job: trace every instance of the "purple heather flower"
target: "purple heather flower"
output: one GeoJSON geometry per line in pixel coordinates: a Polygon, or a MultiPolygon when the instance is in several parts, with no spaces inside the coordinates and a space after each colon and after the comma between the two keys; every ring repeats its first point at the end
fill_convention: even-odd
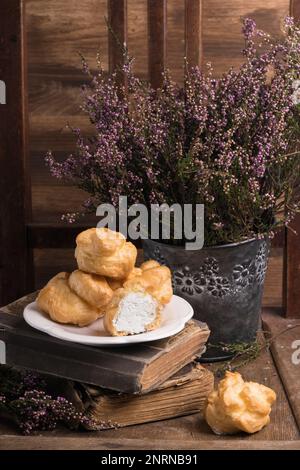
{"type": "Polygon", "coordinates": [[[293,17],[287,16],[285,19],[284,23],[286,27],[290,27],[293,28],[294,26],[294,21],[293,17]]]}
{"type": "Polygon", "coordinates": [[[77,411],[73,404],[63,397],[54,397],[46,393],[47,383],[39,375],[29,371],[22,371],[0,366],[0,408],[8,414],[12,415],[14,419],[18,424],[21,431],[25,434],[30,434],[37,431],[48,430],[54,429],[59,422],[67,425],[72,428],[78,427],[81,424],[88,424],[91,429],[94,424],[85,415],[77,411]]]}
{"type": "Polygon", "coordinates": [[[245,18],[242,30],[243,33],[245,38],[248,39],[249,39],[256,35],[255,34],[257,30],[256,29],[256,23],[253,19],[249,18],[245,18]]]}
{"type": "MultiPolygon", "coordinates": [[[[52,176],[68,180],[90,195],[83,204],[83,211],[92,211],[100,202],[110,202],[117,205],[121,195],[128,195],[128,204],[143,203],[148,206],[152,203],[205,203],[205,244],[212,244],[236,241],[246,237],[268,233],[272,228],[283,197],[288,206],[294,213],[300,202],[294,187],[294,176],[299,170],[299,160],[283,157],[291,151],[292,142],[300,139],[293,124],[296,114],[295,104],[296,84],[300,79],[300,30],[289,16],[284,23],[285,37],[279,42],[273,42],[267,33],[258,30],[254,20],[246,18],[243,23],[243,33],[245,41],[244,62],[238,69],[231,69],[219,78],[213,77],[212,67],[208,65],[206,74],[197,67],[185,73],[184,86],[180,87],[172,81],[168,72],[164,72],[162,88],[154,90],[133,74],[132,61],[124,51],[125,63],[122,70],[126,78],[127,92],[119,88],[116,72],[109,76],[100,68],[89,84],[83,88],[83,108],[95,129],[93,137],[84,137],[78,129],[71,129],[77,141],[76,150],[63,162],[56,161],[50,151],[45,158],[52,176]],[[216,230],[216,224],[222,224],[222,230],[216,230]]],[[[78,213],[67,213],[63,218],[73,224],[78,213]]],[[[84,61],[84,70],[90,73],[84,61]]]]}

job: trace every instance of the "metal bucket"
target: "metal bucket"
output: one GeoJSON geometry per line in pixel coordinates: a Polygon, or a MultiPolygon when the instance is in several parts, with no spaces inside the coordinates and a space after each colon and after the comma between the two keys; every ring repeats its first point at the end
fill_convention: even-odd
{"type": "Polygon", "coordinates": [[[144,255],[145,259],[154,259],[167,266],[171,269],[173,282],[174,293],[186,299],[194,307],[194,318],[206,322],[211,330],[209,343],[217,347],[209,347],[206,356],[209,360],[221,360],[231,355],[222,350],[222,344],[232,344],[244,342],[250,342],[255,339],[260,320],[261,303],[269,250],[269,241],[265,239],[252,239],[238,243],[209,247],[194,251],[185,250],[182,246],[175,246],[151,240],[143,240],[144,255]]]}

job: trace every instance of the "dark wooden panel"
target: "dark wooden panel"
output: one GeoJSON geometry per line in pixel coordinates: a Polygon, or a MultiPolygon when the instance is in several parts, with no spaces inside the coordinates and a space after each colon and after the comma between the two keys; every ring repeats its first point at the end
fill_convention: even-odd
{"type": "Polygon", "coordinates": [[[148,48],[147,13],[147,0],[127,0],[128,10],[128,35],[127,42],[130,56],[134,58],[133,67],[134,73],[138,75],[141,78],[148,79],[148,48]]]}
{"type": "Polygon", "coordinates": [[[291,0],[290,5],[290,12],[291,16],[293,16],[298,22],[300,19],[300,4],[299,0],[291,0]]]}
{"type": "MultiPolygon", "coordinates": [[[[107,431],[96,433],[83,433],[80,435],[65,431],[59,436],[50,436],[46,433],[42,436],[29,436],[12,435],[12,426],[6,427],[5,423],[1,426],[0,449],[15,451],[20,450],[76,450],[81,449],[93,451],[106,450],[118,451],[133,450],[143,450],[147,449],[158,450],[178,450],[179,448],[183,450],[237,450],[300,450],[300,440],[286,441],[250,441],[239,438],[232,438],[228,440],[213,439],[201,440],[194,440],[188,435],[189,439],[185,439],[179,435],[175,440],[167,436],[163,440],[152,437],[156,435],[147,423],[148,431],[148,437],[144,438],[138,437],[138,434],[142,435],[141,426],[134,426],[137,436],[133,438],[123,437],[119,439],[120,430],[114,431],[110,438],[107,434],[107,431]]],[[[165,429],[169,428],[170,423],[161,422],[165,429]]],[[[133,429],[129,428],[130,434],[132,434],[133,429]]],[[[127,435],[129,430],[125,428],[127,435]]],[[[177,422],[175,419],[171,422],[177,422]]]]}
{"type": "Polygon", "coordinates": [[[204,63],[211,62],[214,68],[214,75],[219,76],[231,66],[235,67],[240,65],[244,61],[241,54],[244,44],[241,34],[241,18],[248,17],[254,18],[260,28],[265,30],[273,36],[278,37],[281,33],[281,23],[283,19],[289,12],[289,0],[252,0],[248,2],[241,0],[211,0],[203,2],[203,41],[204,63]]]}
{"type": "MultiPolygon", "coordinates": [[[[33,201],[34,221],[46,223],[48,221],[60,223],[61,213],[76,210],[86,195],[82,192],[50,177],[42,159],[50,147],[59,158],[73,151],[75,143],[73,137],[65,127],[67,122],[82,129],[84,134],[89,135],[93,130],[79,108],[81,99],[79,87],[86,79],[81,70],[81,64],[77,52],[80,51],[94,68],[96,54],[100,47],[103,67],[108,70],[108,50],[107,29],[104,18],[107,14],[107,0],[69,0],[65,2],[58,0],[27,0],[27,23],[29,46],[30,136],[31,158],[31,167],[33,172],[33,201]]],[[[204,63],[211,60],[215,67],[215,74],[219,75],[231,66],[238,66],[242,60],[240,52],[243,46],[241,35],[241,17],[250,16],[256,19],[260,27],[277,36],[280,30],[280,22],[289,10],[289,0],[253,0],[249,3],[242,0],[210,0],[203,3],[203,21],[204,63]]],[[[148,0],[127,0],[128,8],[128,43],[130,53],[136,58],[134,67],[139,76],[146,78],[148,74],[147,27],[147,14],[148,0]]],[[[184,16],[185,3],[177,0],[167,0],[167,43],[166,62],[175,81],[182,83],[184,48],[184,16]]]]}
{"type": "Polygon", "coordinates": [[[283,252],[283,248],[272,248],[268,263],[268,267],[265,281],[263,298],[263,302],[262,302],[264,306],[282,308],[282,286],[283,264],[283,258],[282,256],[283,252]]]}
{"type": "MultiPolygon", "coordinates": [[[[95,219],[94,223],[87,221],[82,224],[69,224],[47,223],[43,224],[39,223],[38,224],[34,223],[28,224],[27,228],[28,236],[28,243],[31,248],[51,248],[64,249],[75,248],[76,244],[75,243],[76,236],[82,231],[92,227],[95,227],[99,219],[95,219]]],[[[135,245],[139,247],[141,246],[141,240],[131,240],[135,245]]]]}
{"type": "Polygon", "coordinates": [[[148,0],[148,45],[149,57],[148,61],[149,79],[151,84],[154,88],[158,88],[161,84],[162,80],[162,74],[166,66],[166,49],[167,27],[167,0],[148,0]]]}
{"type": "Polygon", "coordinates": [[[271,351],[278,371],[286,391],[289,402],[293,410],[294,415],[300,431],[300,382],[299,365],[297,361],[300,356],[297,352],[299,349],[300,327],[300,321],[295,319],[293,320],[279,317],[272,309],[265,309],[263,319],[264,330],[268,332],[271,337],[279,336],[271,343],[271,351]]]}
{"type": "MultiPolygon", "coordinates": [[[[70,272],[76,269],[77,266],[74,254],[74,243],[72,243],[73,248],[69,249],[57,249],[53,248],[43,249],[34,249],[34,259],[36,271],[36,275],[35,277],[36,281],[35,285],[35,289],[39,289],[45,285],[49,280],[49,279],[55,275],[59,272],[64,271],[70,272]]],[[[141,264],[143,260],[142,250],[138,249],[137,265],[141,264]]]]}
{"type": "Polygon", "coordinates": [[[120,70],[124,60],[124,45],[127,45],[127,0],[108,0],[108,15],[109,33],[108,35],[109,39],[108,43],[109,61],[109,72],[117,71],[117,76],[119,83],[124,85],[124,74],[120,70]]]}
{"type": "Polygon", "coordinates": [[[286,230],[286,241],[284,257],[284,277],[283,281],[284,299],[284,304],[286,316],[290,318],[300,318],[300,241],[300,216],[298,215],[293,221],[290,226],[292,228],[286,230]]]}
{"type": "Polygon", "coordinates": [[[35,289],[39,289],[43,287],[53,276],[62,271],[71,272],[77,268],[77,266],[74,254],[74,248],[70,249],[51,249],[34,249],[35,278],[35,289]]]}
{"type": "Polygon", "coordinates": [[[72,225],[46,224],[28,224],[28,237],[29,245],[34,248],[58,248],[62,249],[67,248],[71,248],[75,249],[76,244],[75,240],[78,234],[89,227],[96,226],[87,224],[83,225],[76,224],[72,225]]]}
{"type": "MultiPolygon", "coordinates": [[[[300,297],[299,293],[300,289],[300,215],[297,215],[291,224],[291,229],[293,230],[286,229],[286,241],[284,257],[284,274],[283,283],[284,301],[285,313],[288,318],[300,318],[300,297]]],[[[290,12],[297,22],[300,20],[300,0],[291,0],[290,12]]]]}
{"type": "Polygon", "coordinates": [[[271,241],[271,243],[272,247],[283,247],[285,242],[285,227],[283,227],[277,232],[276,233],[274,237],[271,241]]]}
{"type": "MultiPolygon", "coordinates": [[[[62,214],[80,211],[82,202],[86,199],[87,193],[77,188],[70,186],[66,186],[62,183],[61,185],[54,185],[50,186],[41,184],[32,186],[32,194],[36,201],[33,210],[33,222],[50,223],[62,223],[62,214]]],[[[90,216],[84,217],[84,223],[88,220],[96,220],[96,216],[90,216]]]]}
{"type": "Polygon", "coordinates": [[[2,0],[0,4],[0,75],[6,84],[6,104],[0,105],[0,166],[1,184],[0,209],[1,213],[0,250],[0,305],[21,296],[32,287],[28,281],[31,277],[31,253],[27,251],[25,224],[31,213],[30,184],[29,175],[27,170],[28,158],[27,126],[26,63],[26,55],[24,25],[24,2],[20,0],[2,0]]]}
{"type": "Polygon", "coordinates": [[[184,1],[178,2],[178,0],[167,0],[167,41],[166,64],[168,70],[169,70],[173,80],[183,86],[184,67],[185,45],[185,5],[184,1]]]}
{"type": "Polygon", "coordinates": [[[202,0],[185,0],[185,55],[187,62],[188,67],[200,66],[202,59],[202,0]]]}
{"type": "MultiPolygon", "coordinates": [[[[107,14],[107,0],[83,0],[70,0],[66,3],[56,0],[49,2],[45,0],[27,0],[28,6],[27,22],[29,45],[30,136],[30,145],[35,168],[34,185],[47,185],[42,191],[40,187],[34,189],[33,202],[35,220],[46,221],[49,211],[41,198],[58,191],[58,182],[53,178],[47,178],[47,171],[42,160],[49,147],[55,152],[71,152],[74,148],[74,138],[65,127],[66,123],[82,128],[84,134],[89,135],[92,131],[86,117],[79,108],[81,99],[79,87],[85,81],[77,51],[81,51],[93,66],[95,62],[96,53],[100,47],[104,67],[107,68],[107,30],[104,19],[107,14]],[[39,180],[38,165],[41,169],[41,180],[39,184],[39,180]]],[[[211,60],[215,67],[215,72],[217,76],[231,65],[237,66],[242,60],[240,52],[243,42],[240,34],[241,26],[240,18],[246,16],[254,17],[261,26],[277,36],[280,30],[280,21],[288,12],[290,0],[253,0],[250,4],[240,0],[212,0],[203,3],[203,23],[204,63],[211,60]]],[[[175,81],[182,83],[184,48],[184,3],[176,0],[167,0],[167,64],[175,81]]],[[[130,53],[137,58],[134,67],[139,76],[147,78],[147,0],[128,0],[128,42],[130,53]]],[[[61,197],[54,196],[51,211],[52,220],[59,220],[61,213],[66,212],[68,200],[66,196],[67,189],[61,189],[61,197]]],[[[74,200],[73,191],[70,187],[70,201],[74,200]]]]}
{"type": "Polygon", "coordinates": [[[82,53],[89,63],[95,67],[97,53],[100,49],[104,68],[108,67],[107,52],[108,44],[105,17],[107,17],[107,0],[70,0],[66,1],[58,0],[26,0],[29,59],[29,73],[36,73],[37,70],[48,75],[57,76],[62,76],[69,70],[73,69],[75,79],[81,71],[81,62],[78,52],[82,53]]]}

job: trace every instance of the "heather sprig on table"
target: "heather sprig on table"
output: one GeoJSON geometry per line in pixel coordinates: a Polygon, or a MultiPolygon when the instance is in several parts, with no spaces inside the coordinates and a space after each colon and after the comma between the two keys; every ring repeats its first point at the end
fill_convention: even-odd
{"type": "Polygon", "coordinates": [[[0,415],[4,414],[11,417],[17,424],[22,433],[27,435],[38,431],[55,429],[59,422],[71,428],[77,428],[81,424],[87,424],[92,425],[89,419],[80,412],[78,412],[72,403],[60,396],[54,397],[46,393],[46,383],[40,376],[29,371],[21,371],[4,366],[0,366],[0,415]]]}
{"type": "MultiPolygon", "coordinates": [[[[88,193],[89,197],[83,204],[83,211],[94,211],[100,203],[110,202],[117,206],[119,196],[127,195],[129,204],[142,203],[149,207],[151,203],[205,203],[205,245],[211,245],[238,241],[255,236],[263,236],[290,222],[300,205],[297,182],[300,166],[298,151],[299,131],[299,107],[297,99],[300,75],[300,30],[289,16],[284,23],[283,39],[279,42],[272,41],[268,34],[258,30],[253,20],[245,19],[243,25],[245,44],[243,52],[245,62],[237,69],[231,69],[219,78],[214,78],[211,66],[202,71],[198,67],[185,72],[184,86],[180,87],[171,81],[168,71],[164,74],[162,88],[155,90],[132,74],[132,61],[125,52],[126,63],[123,68],[128,87],[120,90],[114,73],[108,77],[100,65],[97,74],[93,76],[84,62],[84,68],[91,77],[91,83],[83,89],[84,98],[83,109],[87,113],[95,131],[92,138],[85,138],[78,129],[72,129],[77,141],[76,151],[61,163],[56,161],[50,151],[45,158],[54,176],[68,180],[88,193]]],[[[73,223],[77,214],[69,214],[67,218],[73,223]]]]}

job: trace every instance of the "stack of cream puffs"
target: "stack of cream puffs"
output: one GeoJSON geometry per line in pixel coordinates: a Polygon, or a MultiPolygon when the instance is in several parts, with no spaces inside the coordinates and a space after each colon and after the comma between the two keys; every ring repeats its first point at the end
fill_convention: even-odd
{"type": "Polygon", "coordinates": [[[119,336],[142,333],[159,327],[161,320],[161,309],[170,301],[173,294],[171,280],[171,271],[166,267],[153,260],[144,262],[139,268],[135,267],[137,251],[134,245],[126,240],[122,234],[106,228],[92,228],[77,235],[75,257],[79,268],[71,273],[62,272],[53,277],[40,292],[37,298],[39,308],[57,322],[85,326],[93,322],[99,318],[104,316],[104,326],[109,333],[114,336],[119,336]]]}

